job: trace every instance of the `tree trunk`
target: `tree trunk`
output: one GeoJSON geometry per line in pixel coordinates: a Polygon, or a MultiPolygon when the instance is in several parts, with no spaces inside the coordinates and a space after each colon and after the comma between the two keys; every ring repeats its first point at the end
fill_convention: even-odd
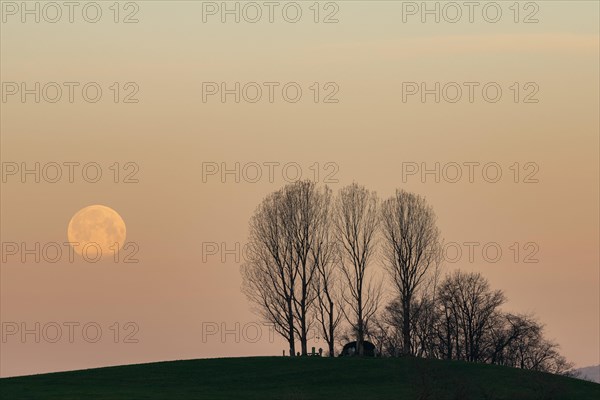
{"type": "MultiPolygon", "coordinates": [[[[335,328],[334,324],[333,311],[329,312],[329,338],[328,342],[329,350],[329,357],[335,357],[334,350],[334,334],[335,328]]],[[[329,302],[330,310],[332,310],[334,305],[332,301],[329,302]]]]}
{"type": "Polygon", "coordinates": [[[295,338],[293,322],[294,322],[292,308],[292,302],[291,297],[288,301],[288,308],[289,312],[288,317],[288,340],[290,351],[290,356],[292,357],[296,355],[295,346],[295,338]]]}
{"type": "Polygon", "coordinates": [[[301,342],[301,355],[305,356],[306,355],[308,354],[307,349],[307,336],[306,317],[305,312],[302,312],[301,327],[301,338],[300,336],[301,342]]]}
{"type": "Polygon", "coordinates": [[[403,337],[403,355],[411,355],[410,328],[410,301],[405,299],[403,302],[403,325],[402,329],[403,337]]]}
{"type": "Polygon", "coordinates": [[[362,299],[362,288],[359,288],[358,295],[358,309],[357,332],[357,353],[360,357],[364,355],[364,324],[363,320],[362,299]]]}

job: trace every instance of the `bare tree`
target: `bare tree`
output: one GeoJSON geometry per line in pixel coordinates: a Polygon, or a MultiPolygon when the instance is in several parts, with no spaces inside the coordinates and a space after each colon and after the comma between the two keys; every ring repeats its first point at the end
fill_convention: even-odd
{"type": "Polygon", "coordinates": [[[431,273],[437,271],[441,258],[441,247],[439,231],[436,226],[436,218],[432,208],[428,205],[423,197],[401,190],[397,190],[394,196],[384,202],[382,208],[382,228],[384,240],[383,246],[385,265],[389,272],[397,289],[401,304],[402,314],[403,354],[413,354],[414,350],[411,345],[411,322],[412,314],[411,307],[418,292],[428,280],[431,273]]]}
{"type": "Polygon", "coordinates": [[[331,200],[331,191],[327,187],[319,189],[313,181],[300,181],[284,187],[283,191],[286,228],[292,240],[294,267],[296,277],[293,300],[295,318],[297,323],[294,328],[300,340],[302,355],[306,355],[308,351],[308,335],[311,325],[312,307],[317,297],[314,280],[318,279],[318,267],[320,263],[326,261],[329,243],[324,243],[324,233],[328,228],[328,212],[331,200]]]}
{"type": "Polygon", "coordinates": [[[286,213],[284,209],[283,192],[279,191],[268,196],[258,207],[250,223],[247,261],[241,267],[243,283],[242,290],[254,306],[256,311],[265,320],[272,323],[276,331],[288,342],[290,355],[295,355],[294,299],[297,274],[297,261],[292,237],[286,225],[286,213]]]}
{"type": "Polygon", "coordinates": [[[392,300],[385,308],[383,312],[379,315],[375,317],[373,323],[375,327],[373,331],[372,338],[374,339],[380,353],[380,354],[395,357],[399,355],[402,349],[402,343],[401,322],[402,320],[401,311],[398,300],[392,300]]]}
{"type": "Polygon", "coordinates": [[[341,321],[343,313],[343,308],[342,291],[344,290],[336,264],[332,259],[318,264],[318,279],[316,279],[317,301],[316,317],[318,321],[325,340],[328,346],[328,353],[330,357],[335,357],[335,343],[337,331],[341,321]]]}
{"type": "MultiPolygon", "coordinates": [[[[427,296],[421,296],[420,298],[413,300],[411,307],[411,347],[414,353],[418,357],[431,358],[440,358],[439,347],[439,340],[438,336],[439,332],[440,314],[436,308],[436,304],[432,298],[427,296]]],[[[385,339],[389,345],[387,353],[391,356],[396,356],[403,350],[403,335],[402,330],[404,318],[402,303],[399,299],[394,299],[386,306],[385,310],[377,321],[377,328],[380,335],[385,331],[385,339]],[[387,326],[384,330],[382,327],[382,323],[387,326]]]]}
{"type": "Polygon", "coordinates": [[[311,325],[312,307],[317,297],[315,281],[318,277],[318,265],[329,263],[330,243],[326,242],[326,237],[331,199],[331,192],[327,187],[320,189],[311,181],[300,181],[289,185],[267,197],[257,209],[250,223],[248,261],[242,266],[243,290],[264,319],[274,324],[276,330],[289,342],[290,354],[295,354],[295,337],[300,340],[302,355],[306,355],[309,329],[311,325]]]}
{"type": "Polygon", "coordinates": [[[457,358],[469,361],[483,361],[484,351],[486,344],[486,336],[491,329],[490,325],[497,310],[506,300],[504,294],[499,290],[492,291],[486,279],[480,273],[467,273],[456,271],[452,275],[448,276],[440,288],[440,297],[444,308],[448,308],[448,314],[452,315],[454,331],[450,336],[454,336],[454,342],[456,346],[457,358]]]}
{"type": "Polygon", "coordinates": [[[336,199],[335,214],[335,235],[339,248],[340,269],[348,290],[344,296],[344,300],[348,307],[348,312],[344,314],[356,336],[358,356],[364,354],[364,341],[369,321],[377,311],[381,296],[381,282],[376,282],[373,274],[368,274],[368,268],[375,251],[376,236],[378,225],[378,202],[376,194],[354,183],[341,189],[336,199]]]}
{"type": "Polygon", "coordinates": [[[511,348],[523,337],[529,334],[530,331],[536,329],[536,324],[532,316],[526,315],[518,315],[498,312],[493,315],[488,334],[490,343],[488,361],[493,364],[508,365],[514,366],[511,360],[514,360],[514,349],[511,348]]]}
{"type": "Polygon", "coordinates": [[[337,262],[337,248],[334,238],[331,233],[332,213],[331,195],[329,191],[325,190],[320,198],[319,217],[314,242],[311,248],[311,259],[316,267],[317,276],[314,282],[317,299],[315,314],[324,338],[328,345],[328,353],[330,357],[335,357],[335,342],[337,329],[341,321],[343,304],[341,300],[341,294],[344,289],[341,284],[337,262]]]}
{"type": "Polygon", "coordinates": [[[441,245],[433,211],[422,197],[399,190],[394,196],[384,202],[378,215],[376,194],[354,184],[342,189],[333,204],[329,188],[318,189],[313,182],[304,181],[291,184],[267,196],[257,208],[250,222],[249,245],[246,260],[241,268],[243,281],[242,289],[258,313],[288,342],[290,355],[296,355],[295,339],[300,340],[303,355],[307,354],[308,333],[315,316],[328,344],[330,357],[334,355],[336,335],[344,338],[357,337],[358,354],[364,353],[364,337],[374,340],[381,354],[397,355],[399,351],[423,357],[455,359],[490,363],[567,375],[572,366],[559,352],[559,345],[544,338],[544,328],[533,316],[503,313],[498,308],[506,301],[503,292],[491,290],[487,281],[481,274],[457,272],[447,276],[438,289],[441,245]],[[369,265],[375,251],[375,237],[382,226],[384,261],[397,291],[392,301],[376,320],[375,315],[380,302],[381,282],[374,284],[369,265]],[[341,335],[337,332],[343,316],[349,321],[351,329],[341,335]]]}
{"type": "Polygon", "coordinates": [[[500,355],[496,354],[495,363],[514,367],[541,371],[558,374],[566,374],[573,366],[559,352],[559,345],[549,340],[544,337],[544,326],[537,321],[534,317],[527,315],[517,315],[507,314],[503,316],[506,322],[504,326],[504,336],[506,339],[500,355]]]}

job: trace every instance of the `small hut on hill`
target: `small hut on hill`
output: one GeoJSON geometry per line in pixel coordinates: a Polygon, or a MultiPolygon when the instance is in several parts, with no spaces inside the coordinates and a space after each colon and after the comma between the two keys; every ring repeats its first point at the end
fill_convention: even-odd
{"type": "MultiPolygon", "coordinates": [[[[358,356],[357,342],[353,341],[346,344],[343,348],[340,356],[358,356]]],[[[363,356],[370,357],[374,357],[376,354],[376,350],[375,345],[367,341],[363,341],[363,356]]]]}

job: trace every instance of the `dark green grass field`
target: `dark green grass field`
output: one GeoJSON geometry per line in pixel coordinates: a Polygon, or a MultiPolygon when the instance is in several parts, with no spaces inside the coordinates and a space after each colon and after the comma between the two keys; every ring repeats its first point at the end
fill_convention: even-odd
{"type": "Polygon", "coordinates": [[[173,399],[335,399],[429,399],[433,400],[456,399],[486,400],[491,399],[567,399],[571,400],[600,399],[600,385],[569,378],[497,366],[445,361],[408,358],[391,359],[317,358],[256,357],[192,360],[123,366],[2,379],[0,381],[0,398],[5,399],[173,399]]]}

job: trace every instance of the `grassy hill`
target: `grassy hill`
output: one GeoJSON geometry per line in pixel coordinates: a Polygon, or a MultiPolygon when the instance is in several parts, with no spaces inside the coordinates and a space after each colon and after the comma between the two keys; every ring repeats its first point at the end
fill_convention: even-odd
{"type": "Polygon", "coordinates": [[[496,399],[516,400],[523,399],[600,399],[600,385],[569,378],[497,366],[445,361],[408,358],[393,359],[317,358],[254,357],[243,358],[189,360],[113,367],[1,379],[0,392],[2,399],[128,399],[262,399],[336,399],[415,399],[448,400],[469,399],[477,400],[496,399]]]}

